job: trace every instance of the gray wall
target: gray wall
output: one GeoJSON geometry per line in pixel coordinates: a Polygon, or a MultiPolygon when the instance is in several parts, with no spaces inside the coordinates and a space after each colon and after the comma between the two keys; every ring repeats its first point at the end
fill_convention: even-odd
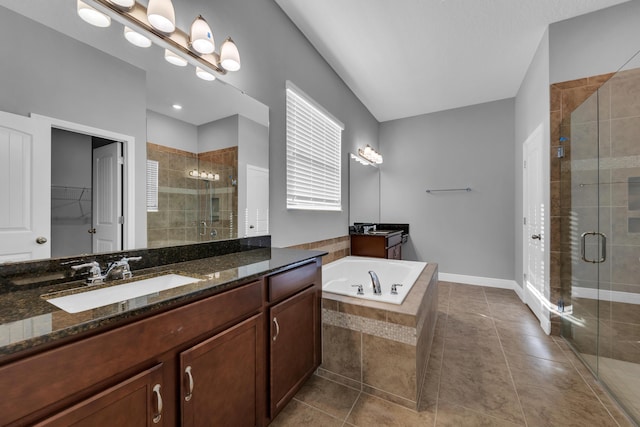
{"type": "Polygon", "coordinates": [[[595,12],[552,24],[549,27],[550,53],[550,82],[555,83],[612,72],[617,70],[640,49],[640,1],[635,0],[595,12]]]}
{"type": "Polygon", "coordinates": [[[198,127],[194,125],[167,116],[147,109],[147,142],[174,148],[193,153],[198,153],[198,127]]]}
{"type": "Polygon", "coordinates": [[[136,212],[143,212],[135,217],[136,233],[136,246],[146,246],[145,174],[146,148],[146,106],[145,73],[140,70],[71,38],[44,27],[3,8],[0,17],[0,51],[5,59],[0,62],[0,110],[25,116],[33,113],[69,121],[134,137],[136,142],[135,156],[136,160],[136,212]],[[119,85],[103,84],[112,80],[119,81],[119,85]]]}
{"type": "MultiPolygon", "coordinates": [[[[523,80],[515,100],[515,138],[514,142],[515,156],[515,204],[514,208],[515,214],[514,232],[515,236],[515,279],[519,286],[523,287],[523,167],[523,144],[529,136],[541,123],[544,127],[543,132],[545,140],[549,142],[550,134],[549,126],[550,120],[549,74],[549,40],[548,31],[545,31],[532,61],[523,80]]],[[[543,175],[544,181],[542,185],[547,206],[550,206],[549,185],[549,150],[544,150],[543,155],[543,175]]],[[[544,243],[547,266],[549,261],[549,239],[545,239],[544,243]]],[[[549,220],[545,221],[546,228],[544,235],[549,237],[549,220]]],[[[547,268],[544,273],[548,275],[547,268]]]]}
{"type": "Polygon", "coordinates": [[[231,34],[241,53],[242,68],[239,72],[228,75],[223,78],[269,107],[270,209],[270,225],[273,246],[284,246],[342,236],[348,233],[348,172],[347,153],[367,144],[378,146],[378,123],[276,4],[272,1],[239,0],[229,1],[194,0],[179,3],[180,15],[178,25],[182,28],[189,28],[192,17],[202,13],[207,19],[220,43],[226,34],[231,34]],[[285,80],[290,80],[346,125],[342,137],[342,212],[318,212],[286,210],[286,169],[285,80]]]}
{"type": "Polygon", "coordinates": [[[410,223],[410,244],[403,246],[403,258],[437,262],[441,272],[509,280],[514,278],[514,143],[514,100],[508,99],[499,101],[382,123],[380,127],[380,147],[384,156],[384,162],[381,168],[381,222],[410,223]],[[464,188],[470,186],[474,191],[427,194],[425,189],[464,188]]]}
{"type": "Polygon", "coordinates": [[[198,147],[194,152],[202,153],[231,147],[238,146],[239,141],[238,128],[238,115],[231,116],[198,126],[198,147]]]}

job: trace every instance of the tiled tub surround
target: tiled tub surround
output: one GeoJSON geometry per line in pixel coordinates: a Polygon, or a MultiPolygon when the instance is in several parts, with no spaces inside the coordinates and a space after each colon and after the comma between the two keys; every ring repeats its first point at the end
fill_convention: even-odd
{"type": "MultiPolygon", "coordinates": [[[[323,255],[325,252],[271,248],[269,235],[255,238],[238,239],[156,249],[135,250],[116,253],[52,259],[40,261],[15,263],[0,266],[0,364],[34,351],[43,349],[61,342],[106,328],[201,298],[231,289],[256,278],[290,265],[323,255]],[[125,305],[118,303],[74,314],[64,312],[42,298],[43,294],[77,288],[86,290],[83,279],[86,275],[70,276],[71,270],[70,266],[84,263],[95,259],[103,266],[109,261],[125,256],[142,256],[141,260],[131,264],[134,277],[148,277],[169,272],[192,276],[202,279],[198,282],[129,301],[125,305]]],[[[107,286],[123,283],[122,279],[102,285],[107,286]]]]}
{"type": "Polygon", "coordinates": [[[402,305],[388,304],[323,292],[323,362],[317,373],[321,376],[417,411],[423,385],[437,318],[438,293],[437,289],[438,265],[430,263],[425,268],[402,305]]]}
{"type": "Polygon", "coordinates": [[[327,264],[334,261],[350,255],[350,236],[346,235],[344,236],[312,242],[291,246],[289,248],[307,250],[319,250],[328,252],[328,255],[323,257],[323,264],[327,264]]]}

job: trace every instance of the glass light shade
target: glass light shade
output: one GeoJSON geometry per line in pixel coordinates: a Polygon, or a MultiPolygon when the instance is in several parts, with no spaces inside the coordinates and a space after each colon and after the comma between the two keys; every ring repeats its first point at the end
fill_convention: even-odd
{"type": "Polygon", "coordinates": [[[171,0],[149,0],[147,11],[147,17],[150,24],[156,29],[165,33],[172,33],[175,29],[175,12],[171,0]]]}
{"type": "Polygon", "coordinates": [[[364,150],[364,154],[365,156],[369,156],[371,155],[372,149],[371,147],[367,145],[364,150]]]}
{"type": "Polygon", "coordinates": [[[136,32],[125,26],[124,29],[124,37],[132,44],[138,47],[146,48],[151,46],[152,43],[150,39],[136,32]]]}
{"type": "Polygon", "coordinates": [[[229,71],[238,71],[241,67],[239,53],[237,47],[231,38],[227,36],[227,38],[223,43],[221,47],[220,62],[221,66],[225,69],[229,71]]]}
{"type": "Polygon", "coordinates": [[[80,0],[77,0],[77,12],[80,17],[86,22],[92,25],[99,27],[109,27],[111,22],[111,18],[103,13],[88,5],[80,0]]]}
{"type": "Polygon", "coordinates": [[[200,54],[209,54],[214,52],[215,46],[213,37],[209,26],[205,19],[200,14],[193,22],[191,26],[190,37],[190,42],[193,49],[200,54]]]}
{"type": "Polygon", "coordinates": [[[170,63],[174,65],[183,67],[187,65],[188,61],[184,58],[167,49],[165,49],[165,60],[170,63]]]}
{"type": "Polygon", "coordinates": [[[134,6],[135,2],[135,0],[108,0],[112,3],[122,8],[129,9],[130,9],[134,6]]]}
{"type": "Polygon", "coordinates": [[[206,81],[211,81],[215,80],[215,76],[207,71],[199,67],[196,67],[196,75],[200,78],[206,81]]]}

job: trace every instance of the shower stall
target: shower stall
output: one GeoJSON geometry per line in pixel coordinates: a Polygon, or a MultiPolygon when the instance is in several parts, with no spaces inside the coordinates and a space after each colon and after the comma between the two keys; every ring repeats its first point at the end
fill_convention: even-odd
{"type": "Polygon", "coordinates": [[[616,73],[588,80],[582,96],[592,93],[579,105],[562,100],[562,119],[559,132],[559,144],[551,154],[560,164],[560,268],[561,297],[557,306],[562,313],[561,334],[602,384],[636,422],[640,422],[640,67],[638,54],[616,73]]]}

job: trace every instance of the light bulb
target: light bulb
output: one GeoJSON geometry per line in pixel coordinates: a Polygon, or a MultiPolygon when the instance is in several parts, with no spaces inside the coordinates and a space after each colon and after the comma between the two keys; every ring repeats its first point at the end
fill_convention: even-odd
{"type": "Polygon", "coordinates": [[[207,71],[199,67],[196,67],[196,75],[200,78],[206,81],[211,81],[215,80],[215,76],[207,71]]]}
{"type": "Polygon", "coordinates": [[[167,49],[165,49],[165,60],[170,63],[174,65],[183,67],[187,65],[188,61],[184,58],[167,49]]]}
{"type": "Polygon", "coordinates": [[[146,48],[151,46],[152,43],[150,39],[136,32],[125,26],[124,29],[124,37],[132,44],[138,47],[146,48]]]}
{"type": "Polygon", "coordinates": [[[203,17],[200,14],[193,22],[191,26],[190,37],[190,42],[193,49],[200,54],[209,54],[213,52],[215,48],[214,41],[209,25],[203,17]]]}
{"type": "Polygon", "coordinates": [[[207,176],[206,172],[204,171],[203,170],[200,174],[201,179],[202,178],[206,178],[207,176]]]}
{"type": "Polygon", "coordinates": [[[175,29],[175,12],[171,0],[149,0],[147,11],[147,17],[150,24],[156,29],[165,33],[172,33],[175,29]]]}
{"type": "Polygon", "coordinates": [[[238,71],[241,67],[239,53],[237,47],[231,38],[227,36],[227,38],[223,43],[221,47],[220,62],[221,66],[225,69],[229,71],[238,71]]]}
{"type": "Polygon", "coordinates": [[[135,4],[135,0],[110,0],[111,3],[115,4],[115,5],[125,9],[131,9],[135,4]]]}
{"type": "Polygon", "coordinates": [[[103,13],[88,5],[80,0],[77,0],[77,12],[80,17],[86,22],[92,25],[99,27],[109,27],[111,22],[111,18],[103,13]]]}

